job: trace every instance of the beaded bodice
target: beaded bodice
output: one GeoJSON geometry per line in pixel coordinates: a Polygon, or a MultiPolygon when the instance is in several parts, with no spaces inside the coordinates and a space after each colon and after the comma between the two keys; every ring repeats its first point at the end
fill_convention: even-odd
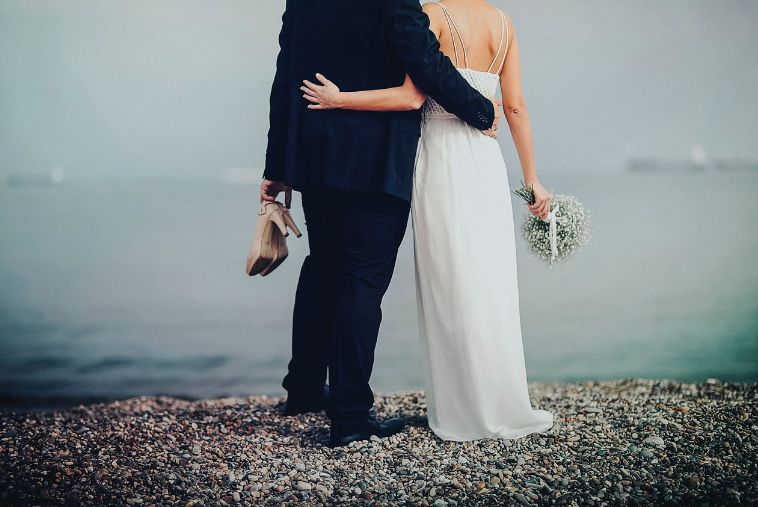
{"type": "MultiPolygon", "coordinates": [[[[471,86],[485,96],[494,98],[496,96],[499,84],[499,75],[488,72],[464,68],[458,70],[471,86]]],[[[424,103],[422,111],[424,119],[433,118],[449,118],[455,116],[444,109],[437,101],[429,96],[424,103]]]]}

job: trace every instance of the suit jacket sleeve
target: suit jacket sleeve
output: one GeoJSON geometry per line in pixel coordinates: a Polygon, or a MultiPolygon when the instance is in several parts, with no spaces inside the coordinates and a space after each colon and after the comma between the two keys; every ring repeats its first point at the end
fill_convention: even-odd
{"type": "Polygon", "coordinates": [[[264,178],[276,181],[285,181],[285,164],[287,140],[288,120],[290,107],[289,94],[289,86],[291,14],[288,1],[282,19],[282,27],[279,37],[280,50],[276,62],[276,71],[270,96],[269,130],[265,161],[264,178]]]}
{"type": "Polygon", "coordinates": [[[469,84],[455,68],[450,59],[441,52],[439,42],[431,30],[428,17],[423,11],[418,0],[385,0],[385,19],[390,43],[416,85],[433,98],[448,111],[479,130],[485,130],[491,127],[494,120],[494,108],[492,102],[473,88],[469,84]]]}

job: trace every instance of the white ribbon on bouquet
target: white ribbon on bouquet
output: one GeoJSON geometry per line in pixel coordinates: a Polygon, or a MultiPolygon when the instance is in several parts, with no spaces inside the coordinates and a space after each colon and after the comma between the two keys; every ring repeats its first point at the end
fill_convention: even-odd
{"type": "Polygon", "coordinates": [[[551,250],[551,260],[555,259],[558,253],[557,248],[557,223],[566,221],[564,219],[556,217],[560,208],[559,204],[555,203],[554,209],[551,210],[547,218],[542,220],[549,224],[549,238],[551,250]]]}

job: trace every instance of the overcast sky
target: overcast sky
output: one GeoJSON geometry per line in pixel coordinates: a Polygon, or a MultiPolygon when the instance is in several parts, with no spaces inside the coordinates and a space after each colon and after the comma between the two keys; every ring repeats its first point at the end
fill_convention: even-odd
{"type": "MultiPolygon", "coordinates": [[[[260,0],[0,0],[0,175],[64,166],[71,177],[181,176],[215,178],[227,167],[261,168],[267,128],[268,98],[284,1],[260,0]]],[[[544,175],[552,172],[619,171],[629,157],[689,157],[693,145],[701,144],[710,157],[758,157],[758,3],[753,0],[644,0],[632,2],[625,0],[494,1],[511,15],[520,38],[525,93],[533,120],[538,167],[544,175]]],[[[517,163],[509,136],[500,134],[509,165],[517,163]]]]}

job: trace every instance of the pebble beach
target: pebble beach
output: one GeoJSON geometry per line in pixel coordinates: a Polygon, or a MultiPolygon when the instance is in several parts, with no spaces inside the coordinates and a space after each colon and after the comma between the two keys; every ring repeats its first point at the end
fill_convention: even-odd
{"type": "Polygon", "coordinates": [[[553,411],[556,423],[549,431],[513,440],[486,440],[462,443],[440,441],[426,426],[424,392],[377,394],[375,408],[378,418],[401,415],[407,418],[408,427],[398,435],[333,449],[328,447],[328,421],[323,413],[286,417],[281,414],[284,399],[262,396],[191,401],[167,397],[144,397],[49,412],[7,413],[0,416],[0,505],[154,505],[189,506],[371,505],[444,506],[535,505],[754,505],[758,503],[756,383],[727,383],[712,379],[699,383],[681,383],[669,380],[624,379],[611,381],[529,384],[533,407],[553,411]]]}

